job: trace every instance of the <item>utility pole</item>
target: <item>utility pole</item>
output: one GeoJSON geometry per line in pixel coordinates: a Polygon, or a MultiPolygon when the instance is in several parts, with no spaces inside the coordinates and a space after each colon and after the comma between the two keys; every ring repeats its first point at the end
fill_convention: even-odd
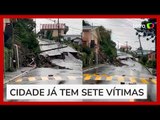
{"type": "Polygon", "coordinates": [[[59,17],[58,19],[58,41],[60,44],[60,34],[59,31],[60,33],[59,28],[59,17]]]}
{"type": "Polygon", "coordinates": [[[91,34],[91,40],[93,40],[93,24],[92,22],[91,34]]]}
{"type": "MultiPolygon", "coordinates": [[[[58,19],[58,23],[57,21],[58,25],[57,28],[58,26],[58,48],[60,48],[61,46],[60,41],[60,37],[59,24],[59,17],[58,19]]],[[[58,49],[58,50],[59,50],[60,49],[58,49]]]]}
{"type": "Polygon", "coordinates": [[[35,35],[36,33],[36,18],[35,20],[35,35]]]}
{"type": "Polygon", "coordinates": [[[98,45],[96,43],[96,67],[98,64],[98,45]]]}
{"type": "Polygon", "coordinates": [[[141,35],[138,35],[138,40],[139,38],[140,47],[142,56],[143,58],[143,49],[141,44],[141,40],[140,39],[141,35]]]}
{"type": "Polygon", "coordinates": [[[119,49],[119,40],[118,42],[118,51],[119,49]]]}
{"type": "Polygon", "coordinates": [[[128,41],[126,41],[126,45],[127,51],[128,53],[128,41]]]}
{"type": "Polygon", "coordinates": [[[14,48],[15,41],[14,38],[14,28],[13,24],[14,20],[12,18],[11,22],[12,28],[12,46],[13,56],[11,58],[11,66],[10,66],[11,68],[13,64],[13,69],[14,67],[16,70],[17,65],[16,56],[14,48]]]}
{"type": "Polygon", "coordinates": [[[14,47],[14,31],[13,20],[11,20],[12,30],[12,50],[14,47]]]}
{"type": "MultiPolygon", "coordinates": [[[[96,63],[96,68],[98,65],[98,40],[96,45],[95,43],[94,50],[95,48],[95,56],[96,58],[95,57],[96,61],[95,59],[96,63]]],[[[94,30],[93,26],[93,22],[92,24],[91,35],[91,40],[93,40],[94,39],[93,34],[93,28],[94,30]]],[[[97,73],[97,68],[95,69],[96,71],[96,75],[97,73]]]]}

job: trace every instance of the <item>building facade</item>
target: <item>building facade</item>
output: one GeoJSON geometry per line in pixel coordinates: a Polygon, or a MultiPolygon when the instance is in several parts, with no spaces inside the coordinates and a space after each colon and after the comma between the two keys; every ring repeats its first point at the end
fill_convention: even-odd
{"type": "Polygon", "coordinates": [[[51,32],[53,38],[54,37],[58,37],[58,35],[62,36],[67,33],[68,29],[68,26],[65,25],[65,23],[59,23],[59,24],[58,26],[58,22],[57,24],[41,24],[40,29],[40,31],[43,37],[46,38],[47,37],[47,33],[48,31],[51,32]]]}
{"type": "Polygon", "coordinates": [[[77,38],[81,38],[81,35],[75,35],[77,34],[73,35],[69,34],[68,35],[64,34],[65,35],[62,35],[65,40],[72,40],[77,38]]]}
{"type": "Polygon", "coordinates": [[[156,53],[157,52],[153,51],[152,52],[148,54],[148,61],[152,61],[156,60],[156,53]]]}
{"type": "Polygon", "coordinates": [[[97,26],[83,26],[82,33],[82,42],[83,46],[87,46],[91,48],[95,48],[95,52],[97,53],[99,49],[99,45],[98,40],[99,42],[98,38],[99,40],[98,34],[99,34],[96,29],[97,28],[99,27],[97,26]]]}
{"type": "Polygon", "coordinates": [[[4,19],[3,22],[3,33],[5,30],[6,24],[9,24],[10,23],[10,19],[4,19]]]}

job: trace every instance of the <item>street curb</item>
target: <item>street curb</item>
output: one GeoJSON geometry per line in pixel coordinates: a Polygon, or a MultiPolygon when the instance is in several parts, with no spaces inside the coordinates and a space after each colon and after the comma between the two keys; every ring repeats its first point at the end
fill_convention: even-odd
{"type": "Polygon", "coordinates": [[[27,73],[37,68],[35,67],[31,69],[20,74],[12,78],[7,81],[6,81],[2,84],[6,84],[11,81],[27,73]]]}
{"type": "Polygon", "coordinates": [[[151,74],[153,73],[145,66],[144,66],[149,72],[152,76],[154,76],[154,78],[158,76],[156,75],[151,74]]]}
{"type": "Polygon", "coordinates": [[[152,76],[152,73],[147,67],[143,65],[148,71],[152,76]]]}
{"type": "Polygon", "coordinates": [[[146,68],[148,72],[152,75],[152,73],[145,65],[141,64],[144,68],[146,68]]]}
{"type": "Polygon", "coordinates": [[[146,69],[150,74],[150,75],[154,76],[150,70],[144,65],[137,61],[139,63],[145,68],[146,68],[146,69]]]}

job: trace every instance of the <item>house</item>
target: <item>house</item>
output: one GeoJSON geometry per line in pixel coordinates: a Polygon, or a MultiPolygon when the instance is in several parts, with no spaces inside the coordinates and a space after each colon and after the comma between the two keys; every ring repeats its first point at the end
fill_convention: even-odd
{"type": "Polygon", "coordinates": [[[4,19],[3,24],[3,33],[5,30],[6,25],[11,23],[10,19],[4,19]]]}
{"type": "Polygon", "coordinates": [[[11,39],[12,33],[12,29],[13,31],[11,20],[9,19],[4,19],[3,27],[4,37],[5,44],[6,42],[10,37],[11,39]]]}
{"type": "Polygon", "coordinates": [[[127,45],[123,45],[120,47],[120,51],[126,52],[131,50],[133,48],[131,46],[127,45]]]}
{"type": "Polygon", "coordinates": [[[76,38],[81,38],[81,35],[75,35],[77,34],[71,35],[73,34],[66,34],[68,35],[65,34],[63,35],[62,35],[65,40],[72,40],[76,38]]]}
{"type": "Polygon", "coordinates": [[[96,28],[100,27],[98,26],[83,26],[82,33],[82,42],[83,46],[87,46],[91,48],[95,48],[95,52],[98,53],[99,49],[99,41],[98,43],[99,39],[98,41],[99,37],[99,32],[97,32],[96,28]]]}
{"type": "Polygon", "coordinates": [[[73,39],[72,38],[71,42],[78,45],[82,45],[82,39],[78,37],[73,39]]]}
{"type": "Polygon", "coordinates": [[[58,32],[60,36],[61,36],[67,33],[68,29],[68,26],[65,25],[65,23],[59,23],[59,26],[58,23],[54,23],[56,24],[41,24],[40,31],[41,34],[43,38],[46,38],[47,36],[47,32],[50,32],[52,37],[58,37],[58,32]]]}
{"type": "Polygon", "coordinates": [[[134,52],[135,57],[141,57],[142,56],[142,52],[143,52],[143,56],[147,56],[149,57],[147,58],[151,57],[149,56],[148,55],[154,51],[150,50],[142,50],[138,49],[135,51],[134,52]]]}
{"type": "Polygon", "coordinates": [[[82,40],[81,35],[62,35],[64,40],[66,40],[76,44],[81,45],[82,44],[82,40]]]}
{"type": "Polygon", "coordinates": [[[148,56],[148,61],[152,61],[156,60],[156,53],[157,52],[153,51],[149,53],[148,56]]]}

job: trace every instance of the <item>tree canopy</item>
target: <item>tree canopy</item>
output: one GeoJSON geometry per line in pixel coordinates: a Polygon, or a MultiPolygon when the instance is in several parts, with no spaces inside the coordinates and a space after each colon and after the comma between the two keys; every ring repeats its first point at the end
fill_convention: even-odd
{"type": "Polygon", "coordinates": [[[115,48],[116,44],[115,42],[111,40],[111,31],[107,30],[102,26],[101,25],[98,29],[100,36],[100,50],[104,53],[110,58],[112,59],[112,58],[117,56],[116,47],[115,48]]]}
{"type": "Polygon", "coordinates": [[[25,47],[33,52],[36,52],[38,48],[39,47],[38,42],[36,38],[36,32],[35,34],[33,30],[35,29],[36,25],[36,23],[32,20],[34,19],[17,19],[16,23],[15,21],[14,23],[14,27],[13,25],[14,33],[13,31],[14,37],[14,39],[22,43],[23,47],[24,45],[25,47]]]}

